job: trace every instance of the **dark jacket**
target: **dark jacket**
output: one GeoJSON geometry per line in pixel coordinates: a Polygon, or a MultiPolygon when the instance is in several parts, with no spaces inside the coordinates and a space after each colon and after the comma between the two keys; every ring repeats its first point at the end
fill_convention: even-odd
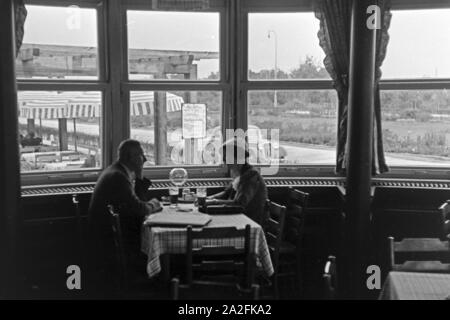
{"type": "Polygon", "coordinates": [[[110,214],[107,208],[109,204],[120,208],[119,213],[122,227],[122,231],[126,250],[133,255],[138,255],[140,250],[140,241],[141,227],[144,217],[152,212],[152,207],[147,204],[148,196],[147,197],[148,189],[151,183],[148,179],[136,179],[134,188],[131,180],[124,166],[117,161],[103,171],[96,184],[90,203],[88,213],[88,223],[91,257],[96,262],[106,265],[111,262],[114,257],[113,237],[110,219],[110,214]]]}
{"type": "Polygon", "coordinates": [[[227,199],[233,200],[235,204],[243,207],[247,216],[262,226],[268,217],[267,210],[265,210],[265,204],[268,197],[266,184],[265,184],[264,180],[258,171],[250,165],[245,165],[241,174],[239,182],[236,191],[233,189],[231,184],[226,188],[224,198],[227,199]]]}

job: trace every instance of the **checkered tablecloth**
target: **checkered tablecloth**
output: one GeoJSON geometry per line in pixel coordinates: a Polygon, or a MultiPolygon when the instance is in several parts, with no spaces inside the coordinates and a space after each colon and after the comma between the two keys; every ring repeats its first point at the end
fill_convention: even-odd
{"type": "MultiPolygon", "coordinates": [[[[186,252],[186,237],[187,233],[185,228],[150,227],[144,226],[142,232],[141,250],[147,255],[147,273],[150,278],[161,272],[160,254],[178,254],[186,252]]],[[[205,228],[232,227],[236,227],[243,230],[248,223],[251,227],[251,251],[255,255],[257,264],[267,276],[271,276],[274,272],[269,251],[263,230],[261,226],[243,214],[234,214],[230,215],[213,215],[210,223],[205,228]]],[[[218,238],[210,239],[198,239],[193,242],[194,247],[198,247],[210,244],[215,245],[220,244],[226,246],[234,246],[243,248],[244,244],[244,238],[238,238],[224,239],[218,238]]]]}
{"type": "Polygon", "coordinates": [[[450,299],[450,274],[421,273],[403,272],[390,272],[386,280],[379,298],[381,300],[441,300],[450,299]]]}

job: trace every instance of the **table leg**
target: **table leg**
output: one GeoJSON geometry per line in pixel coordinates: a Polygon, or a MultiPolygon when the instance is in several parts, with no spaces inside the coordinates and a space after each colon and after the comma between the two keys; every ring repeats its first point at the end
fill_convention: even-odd
{"type": "Polygon", "coordinates": [[[169,282],[170,280],[170,255],[168,254],[164,254],[160,256],[161,266],[161,270],[162,280],[165,282],[169,282]]]}

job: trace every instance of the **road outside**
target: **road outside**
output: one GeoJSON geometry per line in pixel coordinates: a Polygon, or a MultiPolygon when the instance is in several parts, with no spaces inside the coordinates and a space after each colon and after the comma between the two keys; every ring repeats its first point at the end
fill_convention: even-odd
{"type": "MultiPolygon", "coordinates": [[[[330,147],[287,142],[288,143],[281,142],[280,146],[284,148],[287,154],[285,160],[285,164],[301,164],[330,165],[334,164],[336,153],[334,147],[330,147]]],[[[421,155],[386,153],[386,160],[388,165],[393,166],[432,166],[447,167],[450,163],[450,159],[421,155]]],[[[153,143],[154,139],[154,134],[153,130],[139,129],[132,129],[130,137],[143,142],[153,143]]],[[[77,123],[77,132],[95,136],[99,136],[99,127],[93,124],[77,123]]],[[[55,120],[42,120],[42,126],[47,128],[58,129],[58,122],[55,120]]],[[[168,133],[168,144],[174,145],[180,142],[181,137],[176,134],[168,133]]],[[[26,119],[19,118],[19,123],[26,124],[26,119]]],[[[68,125],[68,132],[73,132],[73,126],[68,125]]]]}

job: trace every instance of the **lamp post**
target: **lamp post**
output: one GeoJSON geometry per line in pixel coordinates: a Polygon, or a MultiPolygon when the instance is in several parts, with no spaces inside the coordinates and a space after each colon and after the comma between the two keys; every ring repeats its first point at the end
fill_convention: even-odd
{"type": "MultiPolygon", "coordinates": [[[[276,81],[277,77],[277,53],[278,49],[277,38],[277,33],[273,30],[269,30],[268,32],[268,36],[269,40],[271,38],[271,34],[273,34],[274,38],[274,78],[276,81]]],[[[276,108],[278,107],[277,98],[277,92],[275,89],[274,94],[274,108],[276,108]]]]}

